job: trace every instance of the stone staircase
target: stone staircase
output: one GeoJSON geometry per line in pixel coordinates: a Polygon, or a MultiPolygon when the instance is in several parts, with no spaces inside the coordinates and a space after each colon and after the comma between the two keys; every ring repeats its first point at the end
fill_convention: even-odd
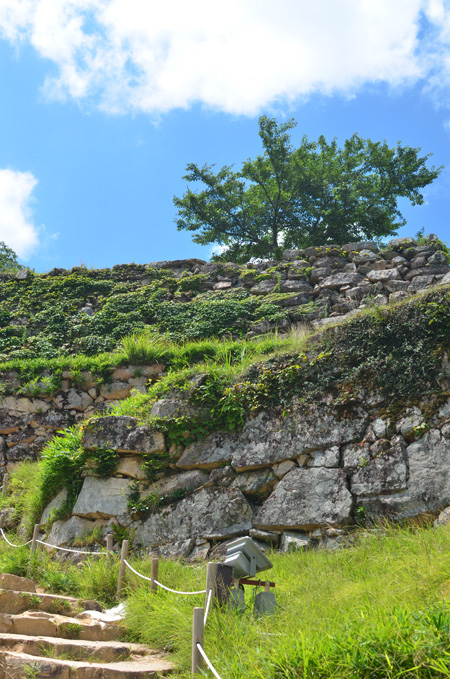
{"type": "Polygon", "coordinates": [[[93,601],[82,602],[75,598],[41,593],[36,590],[35,583],[31,580],[7,574],[0,574],[0,679],[147,679],[168,676],[174,668],[164,653],[154,651],[141,644],[131,644],[119,640],[124,632],[117,622],[108,621],[108,617],[95,608],[101,608],[93,601]],[[92,606],[95,610],[83,610],[92,606]]]}

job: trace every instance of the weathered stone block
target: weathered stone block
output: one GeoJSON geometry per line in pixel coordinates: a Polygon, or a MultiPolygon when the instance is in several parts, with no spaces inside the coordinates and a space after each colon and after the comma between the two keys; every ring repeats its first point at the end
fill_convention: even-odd
{"type": "Polygon", "coordinates": [[[57,494],[45,508],[42,515],[40,522],[42,524],[46,522],[49,518],[52,510],[56,510],[61,508],[64,504],[67,498],[67,490],[64,488],[57,494]]]}
{"type": "Polygon", "coordinates": [[[398,443],[374,459],[368,460],[366,465],[360,467],[357,471],[351,478],[351,492],[359,498],[363,496],[373,496],[379,494],[384,494],[405,489],[407,484],[407,469],[404,445],[402,445],[398,443]]]}
{"type": "Polygon", "coordinates": [[[88,476],[85,479],[80,493],[73,509],[73,514],[82,517],[91,519],[104,518],[108,518],[122,514],[127,511],[127,502],[130,489],[130,480],[123,478],[101,478],[88,476]]]}
{"type": "Polygon", "coordinates": [[[286,280],[281,282],[280,289],[282,293],[298,292],[299,293],[307,293],[311,294],[314,288],[309,284],[303,281],[299,280],[286,280]]]}
{"type": "Polygon", "coordinates": [[[237,437],[223,432],[215,432],[201,441],[197,441],[186,448],[177,462],[176,466],[181,469],[192,469],[196,468],[203,469],[213,469],[220,466],[221,464],[230,462],[237,442],[237,437]]]}
{"type": "Polygon", "coordinates": [[[276,529],[292,528],[302,530],[310,530],[325,525],[341,525],[350,521],[350,513],[352,505],[352,497],[346,486],[346,477],[344,471],[336,469],[314,468],[310,469],[296,468],[287,474],[278,485],[275,490],[262,507],[253,521],[255,527],[269,530],[276,529]]]}
{"type": "Polygon", "coordinates": [[[368,272],[366,277],[373,283],[381,282],[383,283],[389,281],[402,279],[400,272],[396,267],[392,269],[380,270],[372,270],[368,272]]]}
{"type": "Polygon", "coordinates": [[[119,452],[130,453],[138,452],[147,454],[165,451],[164,435],[145,426],[139,426],[135,418],[124,416],[108,416],[92,420],[86,425],[83,431],[82,445],[89,450],[99,447],[107,447],[119,452]]]}
{"type": "Polygon", "coordinates": [[[65,521],[59,520],[54,522],[46,541],[50,544],[57,546],[71,545],[75,538],[91,533],[96,526],[103,525],[107,522],[103,521],[90,521],[87,519],[76,516],[72,516],[69,520],[65,521]]]}
{"type": "Polygon", "coordinates": [[[321,288],[326,289],[339,289],[347,285],[353,287],[359,284],[363,280],[363,276],[361,274],[354,272],[343,272],[335,274],[324,279],[321,283],[321,288]]]}
{"type": "Polygon", "coordinates": [[[64,408],[69,410],[74,409],[72,410],[84,411],[94,402],[91,396],[85,392],[81,392],[74,389],[70,389],[66,395],[66,400],[67,402],[64,408]]]}
{"type": "Polygon", "coordinates": [[[280,462],[311,451],[345,444],[355,440],[360,440],[368,420],[367,414],[360,408],[352,419],[339,419],[326,408],[320,406],[311,409],[308,413],[294,412],[292,417],[276,419],[263,412],[246,423],[239,437],[239,443],[233,452],[232,461],[233,466],[239,471],[243,471],[256,467],[260,467],[280,462]]]}
{"type": "Polygon", "coordinates": [[[438,510],[450,504],[450,440],[442,437],[438,430],[432,429],[417,442],[410,444],[406,450],[406,454],[409,470],[407,489],[395,494],[377,496],[363,501],[363,505],[370,516],[377,518],[381,516],[386,516],[394,520],[399,520],[438,510]]]}
{"type": "Polygon", "coordinates": [[[151,515],[136,531],[135,542],[147,546],[153,546],[167,543],[173,541],[187,540],[191,538],[218,539],[224,539],[248,532],[251,527],[251,520],[253,516],[253,511],[242,493],[238,489],[208,488],[194,494],[174,505],[164,508],[160,513],[151,515]]]}
{"type": "Polygon", "coordinates": [[[150,486],[148,492],[153,492],[161,496],[169,496],[180,491],[192,491],[204,485],[209,480],[209,476],[204,472],[197,469],[192,470],[176,474],[167,478],[163,478],[150,486]]]}
{"type": "Polygon", "coordinates": [[[131,389],[131,385],[126,382],[114,382],[110,383],[102,384],[100,388],[100,395],[104,398],[108,400],[120,400],[126,398],[130,395],[131,389]]]}
{"type": "Polygon", "coordinates": [[[278,481],[277,476],[269,469],[264,469],[251,472],[246,472],[237,475],[230,487],[240,489],[245,495],[252,496],[256,496],[259,498],[267,497],[275,485],[278,481]]]}

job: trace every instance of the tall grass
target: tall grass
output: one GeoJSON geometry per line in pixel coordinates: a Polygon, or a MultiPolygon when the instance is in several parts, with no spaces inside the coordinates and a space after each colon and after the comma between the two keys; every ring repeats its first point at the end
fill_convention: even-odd
{"type": "MultiPolygon", "coordinates": [[[[271,553],[273,568],[269,577],[275,581],[278,611],[274,616],[258,617],[252,611],[254,590],[246,588],[247,610],[242,614],[225,609],[213,609],[208,619],[205,635],[205,650],[222,677],[229,679],[326,679],[385,679],[450,677],[450,528],[404,528],[388,527],[377,533],[362,533],[354,546],[338,551],[313,551],[289,554],[271,553]]],[[[148,584],[127,571],[127,616],[125,621],[128,639],[171,650],[178,667],[176,676],[187,679],[189,672],[193,607],[204,605],[203,595],[181,596],[159,590],[151,595],[148,584]]],[[[91,559],[82,566],[59,562],[40,549],[30,564],[28,547],[14,549],[1,542],[0,547],[0,571],[23,575],[30,573],[50,591],[97,599],[108,605],[113,604],[119,563],[109,566],[104,558],[91,559]]],[[[204,588],[206,564],[191,565],[161,560],[159,580],[171,588],[190,591],[204,588]]],[[[131,562],[138,571],[150,576],[150,560],[134,558],[131,562]]]]}
{"type": "MultiPolygon", "coordinates": [[[[334,552],[320,551],[284,555],[272,554],[274,567],[269,576],[277,582],[278,613],[273,617],[256,618],[250,607],[242,616],[230,611],[214,611],[208,620],[205,636],[205,649],[221,675],[230,679],[277,679],[347,677],[367,678],[432,677],[450,677],[450,606],[445,600],[450,591],[450,532],[448,528],[403,530],[390,527],[386,534],[363,537],[356,547],[334,552]]],[[[152,596],[145,585],[135,581],[127,605],[127,623],[134,638],[159,647],[170,645],[180,666],[180,677],[188,677],[192,607],[204,604],[202,597],[180,597],[162,592],[152,596]]],[[[193,588],[203,584],[197,568],[195,580],[186,577],[185,567],[171,564],[169,572],[162,571],[160,578],[165,584],[170,576],[171,586],[193,588]]],[[[251,593],[247,591],[247,597],[251,604],[251,593]]]]}

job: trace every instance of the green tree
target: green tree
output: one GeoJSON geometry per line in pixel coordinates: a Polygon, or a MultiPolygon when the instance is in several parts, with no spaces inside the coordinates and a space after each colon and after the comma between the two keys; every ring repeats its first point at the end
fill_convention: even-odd
{"type": "Polygon", "coordinates": [[[10,248],[2,241],[0,241],[0,273],[19,271],[24,267],[17,262],[17,256],[15,252],[10,248]]]}
{"type": "Polygon", "coordinates": [[[413,205],[423,204],[422,190],[439,175],[442,168],[427,168],[426,163],[431,154],[419,157],[420,148],[397,145],[392,149],[384,142],[373,142],[354,134],[340,149],[335,138],[329,144],[322,135],[317,141],[309,141],[305,135],[297,149],[291,145],[290,131],[297,123],[292,119],[279,125],[275,119],[262,116],[259,120],[259,132],[264,150],[262,155],[244,162],[241,170],[234,170],[232,166],[225,166],[216,172],[213,165],[188,164],[183,178],[189,182],[203,182],[202,190],[194,191],[189,187],[182,197],[174,197],[174,203],[178,210],[177,226],[179,230],[195,231],[194,242],[204,245],[214,243],[224,246],[224,253],[215,257],[233,261],[247,261],[249,257],[280,258],[283,249],[331,243],[342,244],[356,240],[377,239],[395,234],[397,229],[406,223],[398,207],[398,198],[408,198],[413,205]]]}

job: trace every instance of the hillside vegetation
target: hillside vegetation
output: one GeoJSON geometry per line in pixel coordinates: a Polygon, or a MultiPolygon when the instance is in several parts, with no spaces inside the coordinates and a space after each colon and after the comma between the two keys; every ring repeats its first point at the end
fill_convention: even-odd
{"type": "MultiPolygon", "coordinates": [[[[450,573],[449,569],[450,531],[448,527],[434,528],[385,528],[374,533],[360,532],[353,546],[337,551],[314,551],[269,555],[275,568],[267,573],[276,583],[277,615],[260,618],[253,613],[253,588],[246,588],[247,610],[243,613],[219,609],[212,609],[205,630],[205,650],[221,676],[230,679],[328,679],[332,677],[339,679],[399,679],[408,676],[418,679],[436,679],[450,676],[449,632],[450,628],[450,573]]],[[[125,595],[127,602],[127,640],[142,642],[174,652],[178,677],[189,678],[193,606],[203,606],[203,595],[184,597],[158,590],[157,594],[150,594],[150,584],[128,573],[125,595]]],[[[49,591],[98,599],[106,605],[113,604],[118,574],[118,562],[111,568],[98,559],[88,561],[82,566],[59,562],[44,552],[30,562],[28,547],[14,549],[0,543],[0,570],[21,575],[32,575],[49,591]]],[[[162,560],[158,577],[166,586],[187,591],[204,589],[206,564],[191,565],[162,560]]],[[[130,563],[140,572],[150,577],[149,559],[132,558],[130,563]]]]}
{"type": "MultiPolygon", "coordinates": [[[[287,419],[293,406],[306,409],[326,403],[345,419],[370,397],[378,418],[394,417],[413,404],[424,413],[423,424],[411,432],[409,442],[424,436],[439,406],[450,397],[450,287],[436,279],[412,297],[398,296],[381,305],[374,296],[342,321],[337,295],[317,296],[295,307],[286,303],[294,294],[280,292],[283,263],[267,275],[255,269],[224,269],[232,283],[224,290],[205,273],[195,273],[198,263],[190,263],[186,276],[182,267],[131,266],[95,273],[83,269],[18,279],[6,276],[0,279],[4,325],[3,364],[4,394],[15,390],[7,375],[16,371],[26,382],[45,375],[50,392],[57,389],[65,367],[81,378],[83,370],[90,370],[98,380],[110,381],[113,366],[132,363],[135,367],[157,363],[167,366],[165,374],[142,392],[115,404],[111,413],[130,415],[164,433],[167,446],[184,446],[217,430],[238,432],[248,418],[262,410],[287,419]],[[166,398],[182,401],[189,406],[185,414],[161,418],[151,413],[156,401],[166,398]],[[324,319],[335,303],[335,323],[312,325],[310,321],[324,319]]],[[[227,610],[211,612],[204,646],[221,675],[230,679],[368,678],[385,679],[450,677],[450,609],[448,605],[450,528],[383,527],[375,532],[356,527],[342,550],[272,554],[279,612],[275,617],[259,619],[249,607],[243,616],[227,610]]],[[[67,502],[52,518],[68,518],[88,468],[100,477],[112,474],[118,459],[111,449],[84,450],[80,434],[85,422],[59,433],[44,449],[40,462],[24,462],[11,473],[9,494],[0,503],[19,542],[31,531],[46,504],[62,487],[68,490],[67,502]]],[[[203,604],[202,598],[180,599],[161,591],[151,596],[145,583],[129,577],[127,618],[128,638],[175,651],[182,677],[188,676],[192,606],[203,604]]],[[[16,550],[0,544],[0,567],[6,571],[35,576],[47,589],[113,602],[118,566],[106,570],[90,561],[82,568],[41,556],[30,563],[26,548],[16,550]]],[[[160,578],[166,585],[184,590],[204,588],[205,565],[162,561],[160,578]]],[[[145,459],[149,480],[170,469],[168,453],[145,459]]],[[[132,511],[158,511],[165,498],[138,498],[132,511]]],[[[102,532],[81,537],[80,545],[102,545],[102,532]]],[[[132,565],[148,576],[149,562],[134,555],[132,565]]],[[[119,524],[113,528],[115,541],[131,536],[119,524]]]]}

